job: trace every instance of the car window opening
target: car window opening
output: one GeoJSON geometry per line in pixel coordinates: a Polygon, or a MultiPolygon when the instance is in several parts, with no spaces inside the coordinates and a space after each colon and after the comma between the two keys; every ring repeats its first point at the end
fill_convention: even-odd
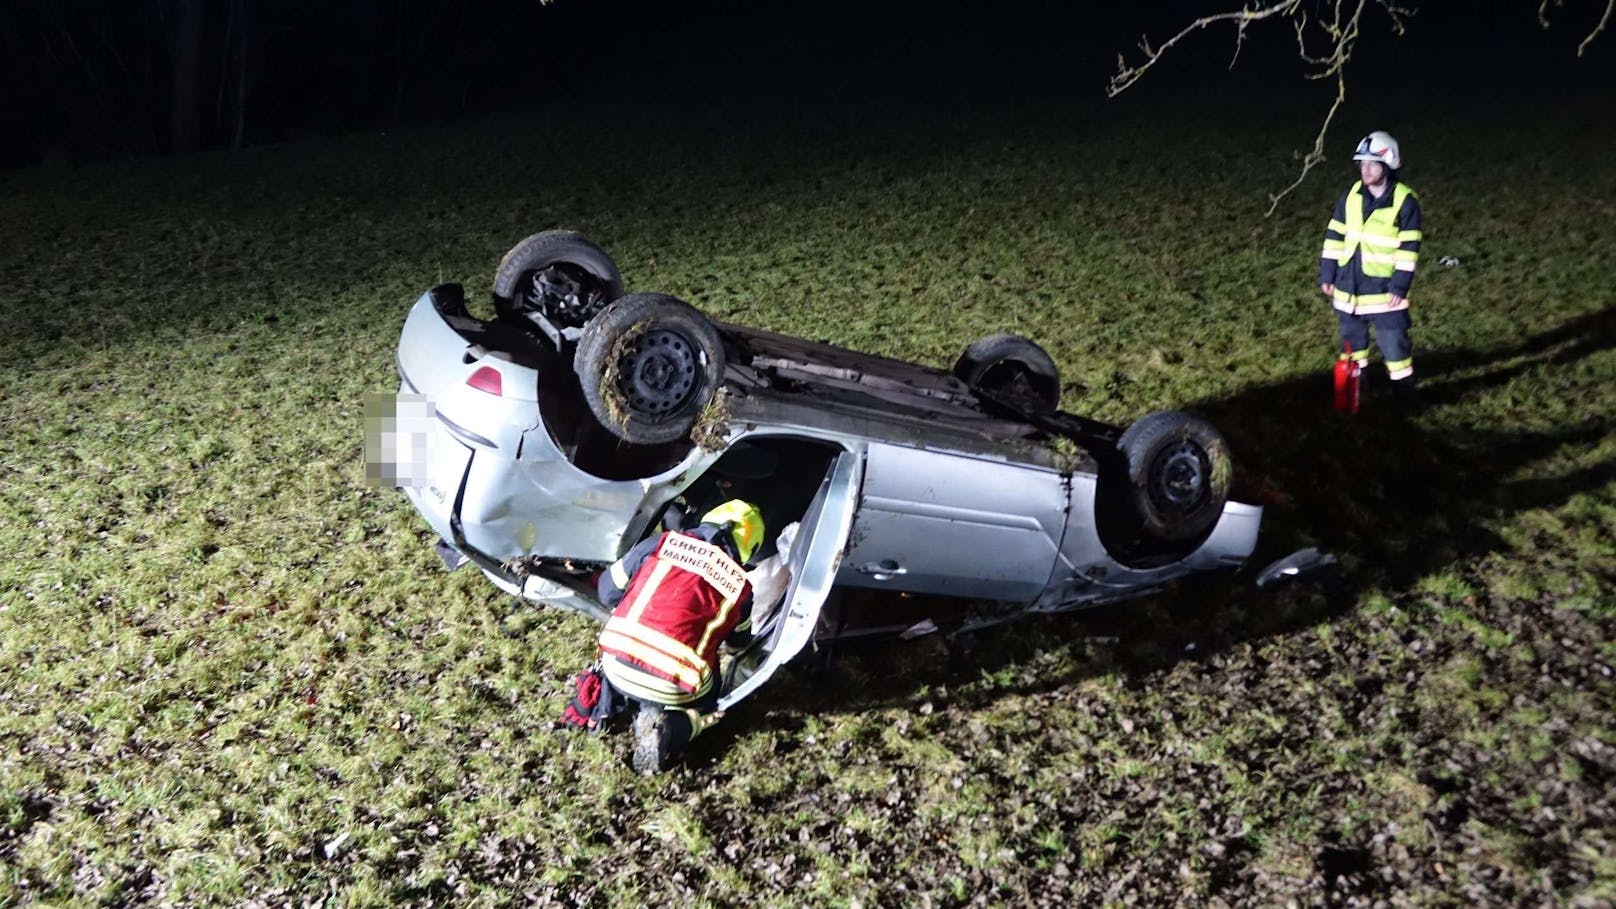
{"type": "Polygon", "coordinates": [[[798,437],[751,437],[732,444],[718,460],[663,509],[663,529],[677,529],[694,524],[707,510],[729,499],[742,499],[757,505],[764,515],[765,539],[754,557],[755,563],[774,555],[779,532],[788,525],[801,520],[819,488],[832,459],[842,450],[836,445],[798,437]]]}

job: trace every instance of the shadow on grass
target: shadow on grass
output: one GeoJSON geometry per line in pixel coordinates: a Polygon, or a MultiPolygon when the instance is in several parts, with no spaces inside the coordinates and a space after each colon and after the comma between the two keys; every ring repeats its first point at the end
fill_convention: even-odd
{"type": "MultiPolygon", "coordinates": [[[[1540,462],[1566,450],[1596,445],[1612,432],[1612,415],[1596,400],[1578,422],[1552,431],[1512,431],[1485,416],[1506,407],[1530,423],[1530,408],[1560,392],[1545,381],[1520,402],[1483,400],[1534,370],[1566,367],[1616,347],[1615,306],[1493,350],[1447,350],[1424,353],[1416,360],[1423,377],[1421,408],[1409,412],[1381,395],[1371,396],[1360,415],[1332,414],[1327,371],[1251,388],[1229,398],[1197,402],[1185,408],[1209,417],[1231,440],[1237,452],[1237,498],[1265,505],[1263,538],[1249,565],[1235,575],[1194,579],[1155,597],[1056,617],[1036,618],[939,643],[847,643],[831,646],[831,677],[799,683],[803,711],[837,713],[906,703],[931,686],[956,685],[1064,651],[1063,669],[1014,673],[1031,678],[950,699],[966,705],[1055,689],[1100,674],[1120,672],[1130,681],[1188,659],[1202,659],[1232,645],[1334,620],[1351,610],[1364,590],[1402,590],[1421,578],[1507,546],[1487,525],[1519,511],[1562,505],[1574,495],[1616,481],[1616,459],[1546,476],[1540,462]],[[1267,562],[1309,544],[1339,555],[1346,582],[1332,592],[1302,585],[1277,592],[1257,592],[1252,577],[1267,562]],[[843,683],[843,668],[858,682],[843,683]]],[[[887,596],[864,608],[899,605],[887,596]]],[[[1384,381],[1378,363],[1370,372],[1384,381]]]]}

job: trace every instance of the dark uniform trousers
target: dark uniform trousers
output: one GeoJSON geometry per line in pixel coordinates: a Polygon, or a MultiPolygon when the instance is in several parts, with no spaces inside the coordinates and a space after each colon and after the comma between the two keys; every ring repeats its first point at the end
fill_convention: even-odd
{"type": "MultiPolygon", "coordinates": [[[[1410,310],[1404,309],[1385,313],[1355,315],[1337,310],[1340,338],[1348,344],[1353,352],[1367,351],[1370,343],[1370,330],[1372,325],[1375,340],[1380,349],[1382,357],[1388,364],[1412,359],[1412,347],[1409,335],[1411,324],[1410,310]]],[[[1360,355],[1357,359],[1364,359],[1366,355],[1360,355]]]]}

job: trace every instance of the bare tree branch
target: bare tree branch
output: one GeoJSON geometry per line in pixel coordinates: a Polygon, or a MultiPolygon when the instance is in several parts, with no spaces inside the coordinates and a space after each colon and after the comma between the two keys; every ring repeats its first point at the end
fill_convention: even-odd
{"type": "Polygon", "coordinates": [[[1160,60],[1164,53],[1192,33],[1220,22],[1233,21],[1240,22],[1242,28],[1251,22],[1270,18],[1274,16],[1289,16],[1301,6],[1302,0],[1281,0],[1271,6],[1255,9],[1246,9],[1203,17],[1196,20],[1169,39],[1158,48],[1152,49],[1148,43],[1148,38],[1142,39],[1140,47],[1145,53],[1145,62],[1136,67],[1129,66],[1120,54],[1118,59],[1119,71],[1111,78],[1107,91],[1108,96],[1114,97],[1132,85],[1147,71],[1160,60]]]}
{"type": "Polygon", "coordinates": [[[1246,32],[1247,22],[1242,21],[1237,26],[1234,50],[1228,68],[1232,71],[1238,62],[1241,50],[1246,39],[1246,32]]]}
{"type": "MultiPolygon", "coordinates": [[[[1147,40],[1140,43],[1146,59],[1134,67],[1119,57],[1119,68],[1108,86],[1108,95],[1114,97],[1133,84],[1170,49],[1193,32],[1223,22],[1233,23],[1236,31],[1235,57],[1230,64],[1232,69],[1252,23],[1274,18],[1291,18],[1295,31],[1300,59],[1312,70],[1303,74],[1313,80],[1335,79],[1337,91],[1311,149],[1302,159],[1302,169],[1294,182],[1270,198],[1269,214],[1276,210],[1279,202],[1303,183],[1310,170],[1324,160],[1324,144],[1330,124],[1345,100],[1345,67],[1351,57],[1360,29],[1363,12],[1369,0],[1331,0],[1330,19],[1315,22],[1310,30],[1309,18],[1301,0],[1281,0],[1266,5],[1198,18],[1153,50],[1147,40]],[[1322,54],[1309,51],[1309,31],[1321,31],[1326,41],[1322,54]]],[[[1402,31],[1402,17],[1411,13],[1390,0],[1373,0],[1391,15],[1396,29],[1402,31]]]]}
{"type": "Polygon", "coordinates": [[[1270,205],[1264,217],[1272,216],[1280,201],[1301,185],[1310,171],[1325,159],[1324,144],[1332,120],[1346,99],[1346,86],[1344,73],[1338,69],[1336,73],[1337,93],[1315,138],[1313,149],[1304,157],[1301,171],[1293,182],[1278,193],[1270,194],[1270,205]]]}
{"type": "MultiPolygon", "coordinates": [[[[1606,4],[1600,19],[1593,29],[1582,41],[1578,46],[1576,54],[1579,58],[1583,56],[1595,38],[1605,30],[1616,10],[1616,0],[1607,0],[1606,4]]],[[[1548,29],[1551,25],[1548,14],[1548,9],[1551,3],[1557,8],[1564,7],[1564,0],[1540,0],[1537,17],[1541,28],[1548,29]]]]}
{"type": "MultiPolygon", "coordinates": [[[[1405,34],[1408,19],[1415,15],[1416,9],[1405,0],[1317,0],[1314,9],[1328,2],[1328,13],[1310,18],[1302,0],[1247,0],[1241,9],[1196,18],[1158,46],[1152,47],[1148,35],[1140,40],[1143,61],[1131,65],[1123,55],[1118,55],[1118,66],[1107,87],[1107,96],[1113,98],[1133,85],[1170,50],[1194,32],[1222,23],[1232,23],[1235,28],[1235,46],[1230,68],[1237,62],[1252,23],[1273,19],[1290,19],[1296,39],[1298,56],[1305,68],[1303,75],[1310,80],[1334,79],[1337,90],[1309,152],[1302,156],[1302,168],[1295,181],[1270,198],[1269,216],[1281,200],[1301,185],[1312,168],[1324,161],[1324,144],[1333,119],[1346,100],[1345,70],[1361,34],[1363,14],[1371,2],[1386,13],[1395,34],[1405,34]]],[[[1606,29],[1616,12],[1616,0],[1605,0],[1603,16],[1578,47],[1577,56],[1581,57],[1594,39],[1606,29]]],[[[1566,0],[1539,0],[1538,17],[1543,27],[1549,27],[1548,7],[1563,7],[1566,0]]]]}
{"type": "Polygon", "coordinates": [[[1588,47],[1599,34],[1604,31],[1612,16],[1613,12],[1616,8],[1616,0],[1608,0],[1600,20],[1595,27],[1584,39],[1579,45],[1577,51],[1577,57],[1582,57],[1588,47]]]}

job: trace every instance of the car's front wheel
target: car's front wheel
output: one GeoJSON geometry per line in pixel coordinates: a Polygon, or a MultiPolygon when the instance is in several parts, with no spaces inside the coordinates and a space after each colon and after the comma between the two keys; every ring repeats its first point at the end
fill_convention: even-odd
{"type": "Polygon", "coordinates": [[[627,442],[646,445],[668,443],[689,436],[704,408],[712,401],[721,382],[725,366],[724,350],[717,330],[705,316],[681,300],[663,293],[630,294],[612,303],[590,320],[578,342],[573,365],[591,412],[602,425],[627,442]]]}

